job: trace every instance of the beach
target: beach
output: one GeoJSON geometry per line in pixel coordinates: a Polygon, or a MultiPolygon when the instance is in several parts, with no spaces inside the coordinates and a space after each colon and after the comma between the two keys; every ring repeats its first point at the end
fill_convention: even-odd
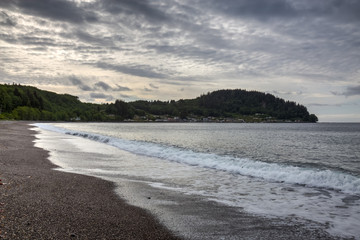
{"type": "Polygon", "coordinates": [[[28,122],[0,122],[0,177],[2,185],[0,185],[0,239],[7,239],[178,239],[145,210],[127,204],[115,194],[113,183],[93,177],[52,170],[57,167],[47,160],[48,152],[42,149],[34,147],[35,132],[31,130],[28,122]]]}
{"type": "MultiPolygon", "coordinates": [[[[180,239],[331,239],[343,239],[331,235],[324,231],[328,226],[310,221],[301,221],[296,217],[279,218],[273,217],[269,218],[247,213],[235,207],[227,206],[216,201],[211,201],[203,196],[183,193],[156,182],[150,183],[145,178],[131,177],[131,172],[145,171],[149,173],[153,159],[133,155],[102,143],[67,135],[45,131],[36,135],[39,139],[34,143],[36,131],[32,130],[29,122],[0,122],[0,177],[1,181],[0,216],[0,239],[180,239]],[[75,171],[69,171],[67,164],[74,160],[79,163],[91,164],[87,160],[94,161],[120,162],[128,175],[122,175],[119,168],[116,179],[90,173],[77,174],[80,164],[75,171]],[[147,167],[135,168],[136,161],[147,161],[147,167]],[[49,146],[49,152],[40,147],[43,145],[49,146]],[[130,159],[134,166],[127,165],[126,159],[130,159]],[[60,169],[55,159],[59,159],[60,169]]],[[[177,165],[172,175],[173,179],[177,178],[175,172],[181,173],[181,165],[177,165]]],[[[91,172],[98,171],[98,166],[89,166],[91,172]]],[[[171,166],[166,167],[164,161],[158,160],[169,172],[171,166]]],[[[207,171],[199,169],[199,177],[207,171]]]]}

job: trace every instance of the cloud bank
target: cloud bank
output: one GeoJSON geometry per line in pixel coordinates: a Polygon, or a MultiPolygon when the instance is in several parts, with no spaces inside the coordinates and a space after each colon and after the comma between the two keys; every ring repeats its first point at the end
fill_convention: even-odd
{"type": "MultiPolygon", "coordinates": [[[[0,76],[3,82],[18,82],[63,92],[71,91],[84,100],[98,102],[122,98],[126,100],[147,99],[160,99],[165,100],[195,97],[208,91],[227,88],[240,88],[277,93],[281,97],[309,105],[310,110],[321,116],[338,109],[329,107],[344,102],[359,103],[360,65],[360,1],[338,0],[303,1],[287,0],[190,0],[149,1],[143,0],[89,0],[85,1],[57,0],[0,0],[0,76]],[[125,91],[132,95],[123,95],[125,91]]],[[[349,108],[349,112],[360,112],[349,108]]]]}

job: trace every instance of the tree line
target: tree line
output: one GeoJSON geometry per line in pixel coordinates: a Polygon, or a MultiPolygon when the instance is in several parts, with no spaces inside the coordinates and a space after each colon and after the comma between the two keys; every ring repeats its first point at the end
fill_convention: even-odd
{"type": "Polygon", "coordinates": [[[122,121],[126,119],[141,119],[154,120],[160,116],[173,117],[179,119],[211,117],[218,118],[232,118],[236,119],[248,116],[260,116],[264,119],[268,119],[286,121],[317,122],[318,120],[314,114],[310,114],[305,106],[278,98],[270,94],[254,91],[248,91],[239,89],[233,90],[221,90],[205,94],[193,99],[186,99],[166,101],[150,101],[140,100],[127,103],[121,100],[117,100],[113,103],[101,104],[84,103],[79,100],[78,97],[67,94],[57,94],[53,92],[41,90],[31,86],[13,85],[0,84],[0,119],[29,120],[60,121],[122,121]]]}

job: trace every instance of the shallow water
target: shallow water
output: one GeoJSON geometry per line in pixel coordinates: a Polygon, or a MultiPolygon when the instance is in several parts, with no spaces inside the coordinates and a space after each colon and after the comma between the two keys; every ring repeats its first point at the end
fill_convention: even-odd
{"type": "Polygon", "coordinates": [[[189,195],[200,195],[208,199],[255,214],[268,217],[290,217],[305,221],[310,220],[324,226],[330,234],[359,238],[360,234],[360,149],[360,124],[189,124],[93,123],[59,123],[50,125],[38,124],[41,128],[68,135],[67,143],[83,152],[92,152],[92,156],[85,159],[72,159],[70,153],[68,157],[55,158],[55,163],[67,171],[93,175],[116,181],[119,177],[145,182],[152,187],[174,191],[189,195]],[[101,148],[94,149],[79,139],[84,138],[103,143],[101,148]]]}

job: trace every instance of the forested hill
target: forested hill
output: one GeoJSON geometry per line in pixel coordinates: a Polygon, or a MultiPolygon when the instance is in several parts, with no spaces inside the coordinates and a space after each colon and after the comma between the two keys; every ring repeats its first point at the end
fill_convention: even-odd
{"type": "Polygon", "coordinates": [[[60,121],[121,121],[125,120],[130,121],[205,121],[228,122],[281,122],[285,121],[300,122],[317,122],[317,118],[314,114],[310,114],[305,107],[294,102],[286,101],[269,94],[253,91],[239,90],[221,90],[206,94],[194,99],[181,100],[175,101],[136,101],[128,103],[118,100],[110,104],[94,104],[81,102],[78,97],[67,94],[57,94],[52,92],[41,90],[31,86],[11,85],[4,85],[0,84],[0,119],[31,120],[60,121]]]}
{"type": "Polygon", "coordinates": [[[255,91],[235,90],[219,90],[197,98],[200,107],[207,109],[213,109],[221,114],[233,113],[243,115],[256,115],[263,114],[278,119],[309,121],[312,122],[317,122],[317,118],[314,114],[310,114],[305,106],[294,103],[296,102],[286,101],[269,94],[255,91]]]}

